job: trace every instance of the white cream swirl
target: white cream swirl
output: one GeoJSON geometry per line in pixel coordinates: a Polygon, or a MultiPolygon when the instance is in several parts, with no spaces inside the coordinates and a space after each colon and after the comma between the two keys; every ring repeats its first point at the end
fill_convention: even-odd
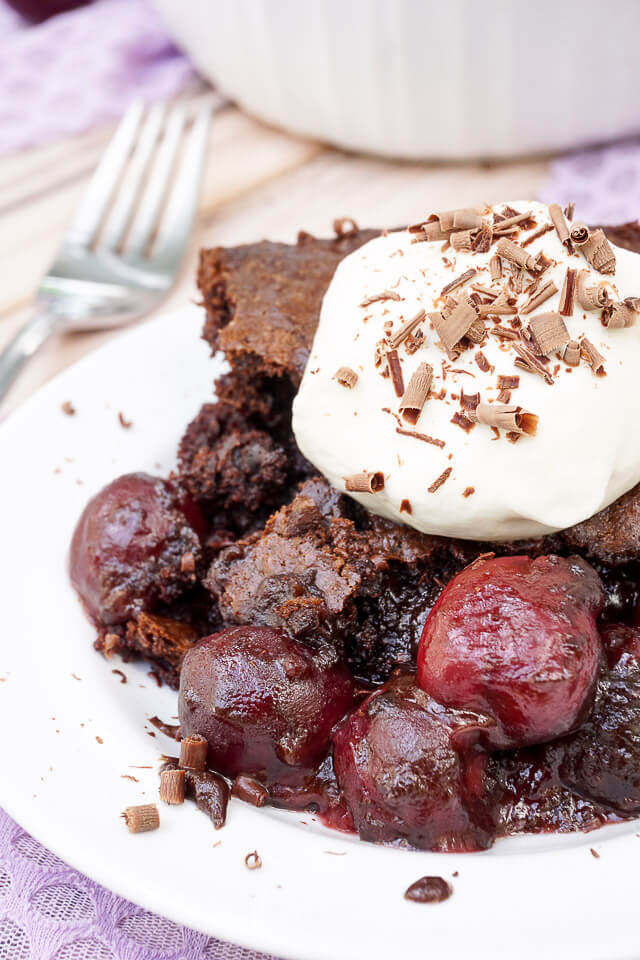
{"type": "MultiPolygon", "coordinates": [[[[495,243],[487,253],[443,251],[441,242],[411,243],[411,233],[404,230],[374,239],[340,262],[323,302],[320,320],[302,384],[293,406],[293,429],[299,449],[337,489],[345,490],[345,477],[364,471],[382,471],[385,485],[379,493],[352,493],[367,509],[428,533],[478,540],[504,540],[533,536],[568,527],[594,514],[640,481],[640,445],[635,433],[640,417],[640,324],[623,329],[604,328],[598,310],[585,310],[577,304],[565,321],[572,340],[586,336],[603,355],[606,375],[598,378],[583,359],[575,369],[552,357],[549,369],[556,374],[553,385],[513,364],[515,356],[509,343],[489,334],[480,347],[469,347],[453,362],[448,359],[428,318],[420,325],[426,338],[413,354],[403,345],[398,348],[405,385],[420,362],[433,366],[432,391],[413,429],[444,442],[441,448],[397,432],[398,400],[389,377],[382,377],[374,362],[376,346],[389,330],[395,331],[422,307],[428,314],[443,307],[442,288],[470,268],[477,271],[471,282],[499,291],[506,280],[491,280],[490,259],[496,252],[495,243]],[[520,376],[510,401],[540,417],[536,437],[523,436],[515,443],[480,423],[467,433],[451,420],[460,407],[460,394],[480,393],[483,403],[498,400],[498,375],[520,376]],[[353,369],[359,377],[352,390],[340,385],[333,376],[341,365],[353,369]],[[391,289],[402,299],[383,299],[362,307],[363,299],[391,289]],[[482,371],[476,357],[480,348],[490,368],[482,371]],[[434,482],[448,471],[445,481],[434,491],[434,482]]],[[[529,316],[520,316],[524,324],[538,313],[557,311],[567,267],[590,270],[590,283],[606,283],[612,299],[640,296],[640,256],[615,246],[616,274],[605,277],[591,269],[580,252],[568,253],[552,228],[525,246],[533,258],[540,252],[553,261],[541,282],[553,281],[559,291],[529,316]]],[[[551,221],[546,205],[517,201],[509,205],[519,212],[531,211],[537,225],[513,237],[521,245],[551,221]]],[[[518,311],[528,297],[524,292],[518,296],[518,311]]],[[[508,327],[511,316],[500,321],[508,327]]],[[[468,283],[462,292],[473,293],[468,283]]],[[[487,330],[497,323],[488,319],[487,330]]]]}

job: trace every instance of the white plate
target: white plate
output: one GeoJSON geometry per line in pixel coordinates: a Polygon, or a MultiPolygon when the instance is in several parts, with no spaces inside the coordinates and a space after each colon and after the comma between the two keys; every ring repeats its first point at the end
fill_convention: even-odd
{"type": "Polygon", "coordinates": [[[324,829],[309,816],[282,814],[232,801],[227,825],[218,833],[193,805],[161,809],[161,830],[131,837],[119,816],[126,805],[157,799],[157,756],[176,747],[162,736],[148,737],[145,719],[157,712],[165,720],[176,714],[176,694],[149,679],[146,665],[125,665],[126,686],[111,671],[123,664],[106,661],[92,649],[93,634],[67,581],[66,553],[73,526],[88,496],[118,474],[139,468],[164,474],[173,464],[174,450],[185,425],[210,394],[213,376],[222,368],[199,339],[201,311],[191,308],[146,324],[118,338],[50,383],[0,427],[2,551],[0,555],[0,716],[4,760],[0,777],[0,804],[29,831],[67,862],[107,887],[150,910],[222,938],[295,960],[374,960],[467,957],[616,959],[638,957],[637,879],[640,856],[640,825],[633,823],[584,836],[526,838],[501,842],[484,855],[441,855],[376,847],[324,829]],[[407,885],[425,874],[453,876],[454,896],[442,905],[413,905],[402,898],[407,885]],[[244,865],[245,855],[257,848],[264,868],[251,872],[244,865]],[[70,399],[77,415],[65,417],[59,406],[70,399]],[[118,411],[134,422],[128,431],[118,423],[118,411]]]}

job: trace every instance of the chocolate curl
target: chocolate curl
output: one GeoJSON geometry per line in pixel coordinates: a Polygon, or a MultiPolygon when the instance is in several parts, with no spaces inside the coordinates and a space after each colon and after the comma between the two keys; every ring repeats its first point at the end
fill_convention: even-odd
{"type": "Polygon", "coordinates": [[[548,312],[534,317],[530,320],[529,327],[534,343],[540,354],[547,355],[564,347],[569,341],[570,337],[562,316],[556,312],[548,312]]]}
{"type": "Polygon", "coordinates": [[[498,242],[496,249],[498,255],[503,258],[531,272],[536,272],[536,260],[523,248],[518,244],[503,236],[498,242]]]}
{"type": "Polygon", "coordinates": [[[431,222],[414,225],[408,229],[413,234],[411,243],[421,242],[431,242],[448,240],[448,234],[442,230],[439,222],[436,220],[431,222]]]}
{"type": "Polygon", "coordinates": [[[464,285],[476,275],[477,271],[475,268],[471,268],[452,280],[441,289],[441,296],[445,296],[454,290],[464,285]]]}
{"type": "Polygon", "coordinates": [[[351,389],[355,386],[358,380],[358,374],[349,367],[344,366],[339,368],[338,369],[333,378],[335,380],[342,386],[346,388],[351,389]]]}
{"type": "Polygon", "coordinates": [[[502,278],[502,265],[501,258],[496,254],[491,257],[490,262],[490,273],[492,281],[502,278]]]}
{"type": "Polygon", "coordinates": [[[404,298],[396,291],[390,290],[385,290],[379,293],[367,296],[361,301],[360,306],[365,307],[370,305],[375,302],[389,300],[400,301],[404,298]]]}
{"type": "Polygon", "coordinates": [[[453,221],[454,230],[479,230],[483,225],[483,219],[475,210],[469,209],[462,209],[454,212],[453,221]]]}
{"type": "Polygon", "coordinates": [[[528,219],[532,216],[530,211],[524,213],[511,216],[499,221],[493,225],[493,234],[499,234],[528,219]]]}
{"type": "Polygon", "coordinates": [[[552,385],[554,382],[553,376],[549,372],[528,347],[523,344],[517,343],[513,343],[512,348],[516,355],[515,364],[518,368],[537,375],[544,379],[547,384],[552,385]]]}
{"type": "Polygon", "coordinates": [[[563,354],[563,360],[568,366],[575,367],[579,366],[580,354],[580,344],[574,340],[570,340],[565,347],[563,354]]]}
{"type": "Polygon", "coordinates": [[[452,472],[452,467],[447,467],[443,472],[426,490],[430,493],[435,493],[448,479],[452,472]]]}
{"type": "Polygon", "coordinates": [[[485,223],[476,234],[472,242],[472,250],[476,253],[486,253],[490,248],[493,241],[493,232],[490,226],[485,223]]]}
{"type": "Polygon", "coordinates": [[[398,397],[402,396],[404,392],[404,383],[401,365],[399,359],[397,349],[392,349],[387,352],[387,360],[390,373],[395,392],[398,397]]]}
{"type": "Polygon", "coordinates": [[[600,273],[610,275],[615,273],[616,259],[614,251],[602,230],[599,229],[593,232],[582,245],[580,249],[583,254],[589,263],[600,273]]]}
{"type": "Polygon", "coordinates": [[[472,247],[472,234],[471,230],[468,230],[459,232],[453,233],[448,237],[453,248],[457,251],[470,251],[472,247]]]}
{"type": "Polygon", "coordinates": [[[497,316],[504,315],[514,315],[518,312],[514,302],[512,302],[504,290],[503,290],[495,300],[489,304],[481,304],[478,309],[479,314],[481,317],[489,315],[493,315],[497,316]]]}
{"type": "Polygon", "coordinates": [[[417,422],[424,405],[427,399],[433,376],[433,367],[426,363],[421,363],[411,377],[407,387],[399,405],[399,409],[405,420],[414,426],[417,422]]]}
{"type": "Polygon", "coordinates": [[[122,815],[129,830],[132,834],[151,831],[159,828],[160,824],[159,813],[156,804],[144,804],[146,805],[131,806],[126,808],[122,815]]]}
{"type": "Polygon", "coordinates": [[[553,281],[547,281],[537,292],[533,293],[521,309],[520,313],[525,315],[530,313],[555,294],[558,289],[553,281]]]}
{"type": "Polygon", "coordinates": [[[550,204],[548,208],[550,217],[555,228],[558,236],[561,242],[566,248],[569,253],[573,253],[573,247],[568,226],[562,210],[558,204],[550,204]]]}
{"type": "Polygon", "coordinates": [[[475,320],[474,320],[467,331],[466,336],[473,344],[480,344],[484,341],[486,334],[486,329],[483,320],[479,317],[475,320]]]}
{"type": "Polygon", "coordinates": [[[160,776],[160,788],[159,792],[160,800],[170,805],[174,805],[183,804],[185,797],[185,769],[168,769],[163,771],[160,776]]]}
{"type": "Polygon", "coordinates": [[[337,238],[347,237],[356,234],[359,230],[358,225],[354,219],[350,217],[335,218],[332,225],[337,238]],[[346,225],[350,226],[346,230],[346,225]]]}
{"type": "Polygon", "coordinates": [[[472,218],[474,218],[473,223],[468,224],[472,228],[476,222],[475,218],[479,219],[478,227],[482,225],[482,221],[479,217],[477,209],[473,208],[460,208],[456,210],[446,211],[433,214],[428,218],[428,222],[438,221],[443,232],[450,232],[455,229],[469,229],[464,225],[472,218]]]}
{"type": "Polygon", "coordinates": [[[426,314],[424,309],[420,309],[416,315],[402,324],[396,333],[390,337],[390,344],[393,349],[396,349],[415,329],[425,318],[426,314]]]}
{"type": "Polygon", "coordinates": [[[469,412],[469,418],[476,422],[507,431],[533,436],[536,434],[539,420],[538,416],[524,410],[519,406],[496,403],[491,404],[481,403],[474,410],[469,412]]]}
{"type": "Polygon", "coordinates": [[[206,739],[196,734],[182,739],[180,746],[180,754],[179,767],[201,772],[205,769],[208,749],[208,744],[206,739]]]}
{"type": "Polygon", "coordinates": [[[603,308],[609,303],[609,293],[604,283],[600,283],[592,285],[587,285],[590,275],[588,270],[583,270],[578,273],[576,287],[577,300],[581,308],[588,311],[603,308]]]}
{"type": "Polygon", "coordinates": [[[576,270],[568,267],[567,269],[560,299],[559,312],[562,316],[572,316],[573,313],[576,289],[576,270]]]}
{"type": "Polygon", "coordinates": [[[239,774],[234,781],[231,792],[232,796],[236,797],[256,807],[262,807],[268,798],[268,791],[261,783],[253,778],[246,775],[239,774]]]}
{"type": "Polygon", "coordinates": [[[575,223],[570,230],[570,240],[579,248],[583,246],[590,239],[590,232],[587,226],[582,223],[575,223]]]}
{"type": "Polygon", "coordinates": [[[612,302],[607,304],[604,308],[601,315],[601,321],[604,326],[609,329],[619,329],[631,327],[636,323],[637,317],[637,312],[632,303],[626,301],[622,302],[612,302]]]}
{"type": "Polygon", "coordinates": [[[605,376],[604,363],[605,359],[592,342],[584,336],[580,342],[580,350],[581,356],[591,367],[593,372],[598,376],[605,376]]]}
{"type": "Polygon", "coordinates": [[[349,492],[359,492],[376,493],[384,490],[384,476],[382,472],[365,472],[357,473],[343,478],[345,482],[345,489],[349,492]]]}
{"type": "Polygon", "coordinates": [[[474,302],[468,297],[464,297],[457,301],[450,297],[442,313],[436,313],[429,315],[448,356],[455,360],[455,347],[468,331],[471,325],[478,318],[478,311],[474,302]]]}

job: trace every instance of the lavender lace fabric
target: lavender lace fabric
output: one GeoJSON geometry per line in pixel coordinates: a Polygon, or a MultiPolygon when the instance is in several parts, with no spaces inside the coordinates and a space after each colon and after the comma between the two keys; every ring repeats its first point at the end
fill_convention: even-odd
{"type": "Polygon", "coordinates": [[[134,97],[149,101],[171,97],[195,82],[195,73],[190,63],[170,41],[158,16],[146,0],[105,0],[55,17],[39,25],[29,26],[0,0],[0,154],[83,132],[103,123],[118,119],[134,97]]]}
{"type": "Polygon", "coordinates": [[[169,920],[143,910],[100,887],[68,866],[24,831],[0,809],[0,960],[274,960],[240,947],[230,945],[177,925],[169,920]]]}
{"type": "Polygon", "coordinates": [[[640,215],[640,138],[627,141],[574,153],[559,158],[551,164],[548,180],[541,191],[541,199],[546,202],[557,202],[563,205],[574,200],[579,218],[588,222],[609,224],[620,223],[635,219],[640,215]]]}

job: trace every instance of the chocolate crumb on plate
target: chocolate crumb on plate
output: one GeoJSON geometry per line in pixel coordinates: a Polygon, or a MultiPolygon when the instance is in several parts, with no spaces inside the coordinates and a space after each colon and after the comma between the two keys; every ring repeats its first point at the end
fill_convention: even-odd
{"type": "Polygon", "coordinates": [[[244,860],[245,866],[251,871],[262,868],[262,861],[256,849],[246,855],[244,860]]]}
{"type": "Polygon", "coordinates": [[[121,815],[125,822],[129,830],[132,834],[152,831],[159,828],[160,822],[158,809],[155,804],[146,804],[142,805],[132,806],[127,807],[121,815]]]}
{"type": "Polygon", "coordinates": [[[453,890],[449,883],[441,877],[437,876],[424,876],[410,885],[404,893],[404,898],[410,901],[418,903],[439,903],[448,899],[452,894],[453,890]]]}

